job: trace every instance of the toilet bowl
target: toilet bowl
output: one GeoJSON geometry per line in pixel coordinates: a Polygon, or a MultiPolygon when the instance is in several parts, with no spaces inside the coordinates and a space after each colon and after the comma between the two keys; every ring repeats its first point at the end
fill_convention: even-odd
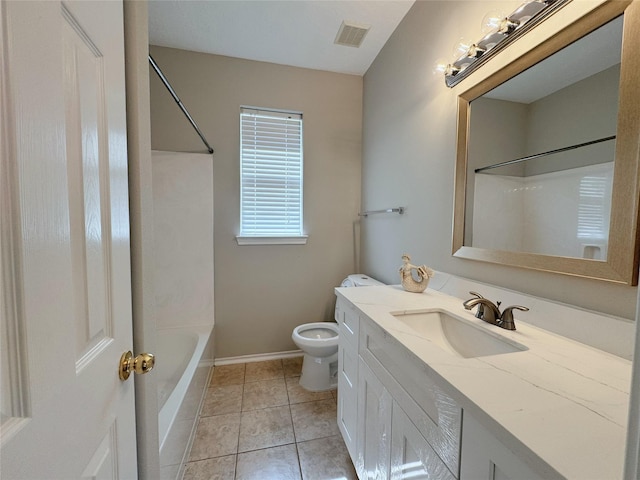
{"type": "MultiPolygon", "coordinates": [[[[301,325],[295,328],[292,334],[293,341],[304,353],[302,372],[299,383],[304,388],[311,391],[321,391],[336,388],[338,373],[338,347],[339,333],[338,324],[331,322],[315,322],[301,325]]],[[[341,287],[352,287],[379,286],[384,284],[372,278],[362,274],[352,274],[343,280],[341,287]]],[[[336,310],[336,319],[338,318],[336,310]]]]}
{"type": "Polygon", "coordinates": [[[333,322],[316,322],[301,325],[293,329],[292,340],[304,353],[302,372],[299,383],[304,388],[311,391],[322,391],[337,387],[338,331],[338,324],[333,322]]]}

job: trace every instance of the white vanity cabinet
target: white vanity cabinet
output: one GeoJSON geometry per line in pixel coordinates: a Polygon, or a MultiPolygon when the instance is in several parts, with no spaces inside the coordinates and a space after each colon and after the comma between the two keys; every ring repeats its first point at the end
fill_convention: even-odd
{"type": "MultiPolygon", "coordinates": [[[[386,417],[378,423],[390,425],[390,439],[382,435],[375,439],[367,439],[367,443],[358,442],[358,468],[362,457],[371,456],[370,442],[379,441],[378,447],[389,456],[389,470],[383,478],[402,479],[440,479],[453,480],[458,477],[462,410],[450,396],[438,386],[430,376],[427,367],[386,332],[363,315],[360,322],[359,354],[361,374],[359,380],[367,380],[368,385],[374,385],[374,377],[391,400],[391,405],[379,410],[378,415],[386,417]]],[[[357,429],[360,436],[366,428],[370,411],[365,410],[365,398],[359,397],[358,422],[357,429]]],[[[361,386],[358,394],[364,393],[361,386]]]]}
{"type": "Polygon", "coordinates": [[[347,302],[337,299],[336,318],[340,326],[338,398],[338,424],[360,479],[437,479],[456,480],[459,470],[461,420],[461,408],[430,377],[424,365],[388,334],[347,302]]]}
{"type": "Polygon", "coordinates": [[[353,460],[356,455],[356,430],[358,395],[357,385],[358,379],[358,346],[359,316],[357,310],[347,302],[338,298],[335,311],[335,318],[339,325],[338,375],[338,403],[337,407],[338,425],[350,455],[353,460]]]}
{"type": "Polygon", "coordinates": [[[349,303],[339,298],[336,307],[336,319],[339,324],[338,424],[360,480],[436,479],[441,480],[542,480],[543,476],[536,472],[466,411],[464,415],[464,430],[462,409],[435,379],[429,368],[391,335],[349,303]]]}
{"type": "MultiPolygon", "coordinates": [[[[605,353],[524,322],[519,323],[517,331],[504,331],[477,319],[463,308],[459,298],[434,291],[417,294],[408,293],[398,286],[337,289],[338,304],[337,317],[341,322],[339,404],[339,424],[360,480],[426,478],[470,480],[512,480],[611,479],[624,477],[624,454],[631,365],[628,360],[605,353]],[[504,342],[517,342],[523,349],[511,353],[464,356],[466,345],[453,352],[438,347],[440,329],[418,329],[405,314],[439,312],[447,313],[469,327],[504,342]]],[[[572,309],[536,298],[536,319],[562,317],[577,319],[590,318],[589,325],[602,321],[614,329],[628,325],[618,320],[572,309]]],[[[530,304],[524,296],[501,290],[492,297],[506,299],[509,304],[530,304]]],[[[455,342],[468,333],[450,332],[445,337],[455,342]]],[[[463,291],[478,289],[478,285],[471,283],[463,291]]],[[[476,342],[470,334],[464,341],[476,342]]]]}

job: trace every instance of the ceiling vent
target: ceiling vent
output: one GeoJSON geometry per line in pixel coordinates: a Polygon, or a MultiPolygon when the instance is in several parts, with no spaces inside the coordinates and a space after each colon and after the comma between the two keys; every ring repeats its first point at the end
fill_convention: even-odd
{"type": "Polygon", "coordinates": [[[340,45],[359,48],[371,26],[369,25],[365,25],[352,23],[343,21],[335,39],[334,43],[340,45]]]}

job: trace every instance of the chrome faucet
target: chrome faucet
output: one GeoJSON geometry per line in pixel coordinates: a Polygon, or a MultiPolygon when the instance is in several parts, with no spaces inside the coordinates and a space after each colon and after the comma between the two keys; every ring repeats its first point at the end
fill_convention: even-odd
{"type": "Polygon", "coordinates": [[[494,303],[475,292],[469,292],[476,297],[463,302],[464,309],[471,310],[474,306],[478,306],[476,317],[481,319],[486,322],[508,330],[516,330],[515,323],[513,316],[513,310],[529,311],[527,307],[517,305],[508,307],[501,313],[499,309],[501,302],[494,303]]]}

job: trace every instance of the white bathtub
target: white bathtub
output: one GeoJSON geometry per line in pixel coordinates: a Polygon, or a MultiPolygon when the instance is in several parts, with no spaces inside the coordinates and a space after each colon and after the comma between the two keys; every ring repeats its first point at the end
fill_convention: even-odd
{"type": "Polygon", "coordinates": [[[158,389],[160,464],[163,478],[174,479],[178,476],[193,435],[212,362],[201,362],[211,331],[211,327],[182,327],[178,328],[164,329],[158,331],[156,351],[157,355],[156,370],[158,389]]]}

